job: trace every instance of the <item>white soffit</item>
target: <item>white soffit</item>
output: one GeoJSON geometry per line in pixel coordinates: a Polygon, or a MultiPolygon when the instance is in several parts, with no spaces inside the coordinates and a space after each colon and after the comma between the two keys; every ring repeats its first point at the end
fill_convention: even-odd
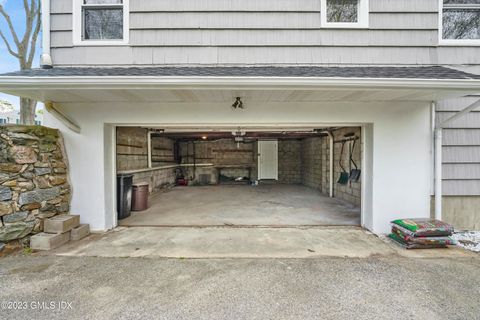
{"type": "Polygon", "coordinates": [[[480,79],[456,79],[452,80],[436,79],[402,79],[388,78],[384,79],[356,78],[320,78],[286,77],[273,78],[261,77],[141,77],[60,77],[48,78],[0,76],[0,91],[12,95],[31,98],[41,101],[53,101],[59,103],[125,102],[148,103],[199,103],[230,102],[235,96],[240,96],[247,102],[282,102],[359,101],[363,102],[376,101],[433,101],[475,94],[480,94],[480,79]]]}

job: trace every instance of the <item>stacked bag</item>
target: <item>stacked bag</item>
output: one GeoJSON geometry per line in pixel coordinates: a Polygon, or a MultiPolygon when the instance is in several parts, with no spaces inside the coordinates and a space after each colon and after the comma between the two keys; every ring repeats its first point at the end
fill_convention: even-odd
{"type": "Polygon", "coordinates": [[[392,232],[389,236],[390,238],[403,247],[407,249],[420,249],[445,248],[449,245],[454,245],[455,241],[449,237],[453,234],[454,230],[453,226],[441,221],[433,219],[399,219],[391,222],[392,232]]]}

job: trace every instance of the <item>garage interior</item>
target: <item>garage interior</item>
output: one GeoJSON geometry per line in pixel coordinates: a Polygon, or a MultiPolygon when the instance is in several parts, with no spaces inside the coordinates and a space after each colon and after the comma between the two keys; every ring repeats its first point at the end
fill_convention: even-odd
{"type": "Polygon", "coordinates": [[[133,184],[148,183],[149,198],[147,211],[132,211],[131,217],[119,220],[119,226],[169,226],[262,226],[277,227],[300,226],[359,226],[361,222],[361,189],[362,143],[360,127],[341,127],[312,129],[258,130],[232,129],[208,129],[198,130],[146,128],[142,127],[117,127],[117,141],[116,156],[117,174],[133,176],[133,184]],[[333,142],[333,167],[330,163],[331,142],[333,142]],[[333,184],[329,182],[333,170],[333,184]]]}

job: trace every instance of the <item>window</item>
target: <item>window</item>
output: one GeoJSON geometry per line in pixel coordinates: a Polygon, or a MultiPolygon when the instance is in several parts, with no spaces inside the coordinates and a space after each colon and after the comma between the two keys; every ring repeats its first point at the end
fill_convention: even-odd
{"type": "Polygon", "coordinates": [[[480,44],[480,0],[441,0],[443,4],[440,25],[441,23],[440,32],[442,42],[448,44],[480,44]]]}
{"type": "Polygon", "coordinates": [[[368,0],[321,0],[321,23],[323,27],[336,28],[368,28],[368,19],[369,13],[368,0]]]}
{"type": "Polygon", "coordinates": [[[77,4],[74,11],[74,45],[93,45],[128,44],[128,11],[128,0],[76,0],[77,4]]]}
{"type": "Polygon", "coordinates": [[[3,118],[0,118],[0,124],[6,124],[7,122],[7,120],[3,118]]]}

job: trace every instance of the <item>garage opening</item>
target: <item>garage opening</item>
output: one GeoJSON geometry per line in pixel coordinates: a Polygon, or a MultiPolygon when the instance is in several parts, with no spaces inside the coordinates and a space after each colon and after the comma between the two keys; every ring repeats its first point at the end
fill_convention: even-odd
{"type": "Polygon", "coordinates": [[[361,127],[339,127],[312,129],[245,130],[241,128],[231,130],[221,129],[197,130],[165,129],[136,127],[117,127],[116,163],[118,175],[133,176],[133,185],[148,185],[149,200],[147,210],[133,211],[129,217],[117,221],[120,226],[262,226],[278,227],[299,226],[359,226],[361,222],[361,204],[362,132],[361,127]],[[331,143],[333,143],[333,163],[331,155],[331,143]]]}

